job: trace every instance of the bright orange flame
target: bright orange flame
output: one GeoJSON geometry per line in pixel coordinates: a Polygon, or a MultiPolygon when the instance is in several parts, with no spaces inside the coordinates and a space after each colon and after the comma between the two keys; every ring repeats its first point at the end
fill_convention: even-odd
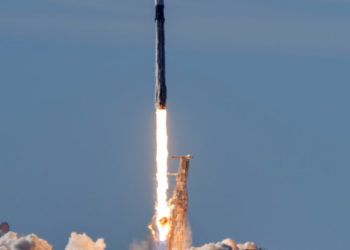
{"type": "Polygon", "coordinates": [[[156,213],[156,222],[158,234],[158,240],[162,241],[166,240],[170,229],[168,221],[170,214],[170,209],[167,198],[168,182],[168,147],[167,124],[167,113],[165,109],[156,109],[156,123],[157,121],[156,138],[157,143],[156,156],[157,169],[156,178],[157,182],[156,213]]]}

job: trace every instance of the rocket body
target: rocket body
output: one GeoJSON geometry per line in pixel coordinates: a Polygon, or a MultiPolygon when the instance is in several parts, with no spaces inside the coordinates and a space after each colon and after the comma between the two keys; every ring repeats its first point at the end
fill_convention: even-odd
{"type": "Polygon", "coordinates": [[[164,25],[165,21],[164,12],[164,0],[155,0],[155,14],[156,36],[156,71],[155,75],[156,79],[155,94],[155,103],[156,109],[165,109],[166,107],[167,92],[166,81],[165,55],[165,34],[164,25]]]}

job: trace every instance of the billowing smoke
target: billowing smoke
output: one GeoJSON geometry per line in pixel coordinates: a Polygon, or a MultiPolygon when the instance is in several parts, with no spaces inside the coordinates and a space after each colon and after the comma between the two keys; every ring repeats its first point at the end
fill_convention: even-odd
{"type": "MultiPolygon", "coordinates": [[[[14,232],[8,232],[0,238],[0,250],[53,250],[52,246],[45,240],[41,239],[37,236],[35,234],[31,234],[26,236],[19,236],[14,232]]],[[[85,234],[72,233],[70,237],[69,241],[65,249],[66,250],[104,250],[106,246],[103,239],[99,239],[95,242],[89,237],[85,234]]]]}
{"type": "Polygon", "coordinates": [[[251,242],[247,242],[243,244],[236,244],[236,242],[234,240],[230,239],[225,239],[224,241],[216,243],[210,243],[205,245],[201,247],[192,247],[191,250],[257,250],[257,247],[255,243],[251,242]]]}
{"type": "MultiPolygon", "coordinates": [[[[34,234],[23,236],[19,236],[14,232],[9,232],[0,238],[0,250],[51,250],[54,248],[45,240],[41,239],[34,234]]],[[[85,234],[79,234],[72,232],[67,245],[64,250],[105,250],[106,245],[103,239],[98,239],[94,241],[88,236],[85,234]]],[[[247,242],[243,244],[237,244],[234,240],[230,239],[226,239],[221,242],[213,243],[206,244],[200,247],[191,247],[190,250],[256,250],[258,249],[255,243],[251,242],[247,242]]],[[[130,246],[129,250],[151,250],[151,246],[150,242],[146,241],[142,241],[138,242],[134,241],[130,246]]]]}
{"type": "Polygon", "coordinates": [[[26,236],[21,237],[19,236],[14,232],[8,232],[0,238],[0,250],[52,250],[52,246],[46,241],[37,237],[35,234],[31,234],[26,236]]]}
{"type": "MultiPolygon", "coordinates": [[[[204,245],[200,247],[191,247],[190,250],[256,250],[258,249],[255,243],[251,242],[247,242],[243,244],[237,244],[234,240],[230,239],[226,239],[221,242],[213,243],[209,243],[204,245]]],[[[129,250],[151,250],[149,242],[145,241],[138,242],[134,241],[130,246],[129,250]]]]}
{"type": "Polygon", "coordinates": [[[243,250],[257,250],[257,247],[255,243],[251,242],[247,242],[244,244],[239,244],[237,245],[240,250],[242,249],[243,250]]]}
{"type": "Polygon", "coordinates": [[[84,233],[85,234],[79,234],[72,232],[69,241],[65,249],[66,250],[104,250],[106,247],[106,245],[103,239],[99,239],[95,242],[88,236],[84,233]]]}

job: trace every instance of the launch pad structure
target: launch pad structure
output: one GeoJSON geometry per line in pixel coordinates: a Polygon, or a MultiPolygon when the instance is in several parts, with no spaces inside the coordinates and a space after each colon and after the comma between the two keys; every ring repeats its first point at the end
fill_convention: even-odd
{"type": "Polygon", "coordinates": [[[170,228],[167,243],[168,241],[168,250],[186,250],[187,235],[188,235],[187,231],[188,223],[187,218],[188,202],[188,198],[187,183],[190,161],[193,157],[189,155],[185,156],[176,156],[171,158],[175,159],[179,159],[179,167],[178,172],[176,175],[176,183],[172,198],[170,199],[170,203],[171,211],[169,220],[170,228]]]}

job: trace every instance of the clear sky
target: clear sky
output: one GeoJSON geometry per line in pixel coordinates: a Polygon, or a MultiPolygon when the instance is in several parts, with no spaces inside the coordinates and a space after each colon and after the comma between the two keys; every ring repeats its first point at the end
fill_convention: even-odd
{"type": "MultiPolygon", "coordinates": [[[[320,249],[345,249],[348,244],[350,200],[349,194],[350,156],[350,84],[350,0],[297,0],[291,1],[269,0],[199,0],[168,0],[166,9],[169,123],[170,149],[173,154],[193,154],[189,183],[190,200],[189,215],[195,246],[229,237],[240,241],[251,240],[271,250],[320,249]]],[[[54,245],[56,249],[62,249],[71,231],[86,232],[92,237],[104,237],[109,249],[126,249],[134,239],[144,239],[149,234],[146,227],[153,213],[154,133],[154,51],[153,0],[38,0],[32,1],[0,0],[0,159],[1,193],[0,220],[7,220],[15,231],[22,233],[34,232],[54,245]]]]}

